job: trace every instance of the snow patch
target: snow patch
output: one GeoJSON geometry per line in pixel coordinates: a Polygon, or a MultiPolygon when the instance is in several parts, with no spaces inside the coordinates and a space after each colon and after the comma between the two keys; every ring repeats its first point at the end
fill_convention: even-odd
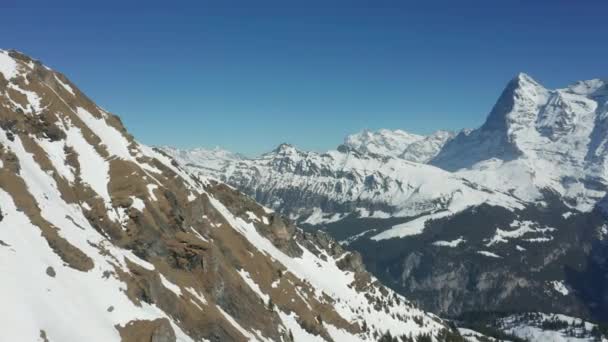
{"type": "Polygon", "coordinates": [[[175,294],[179,297],[182,295],[181,288],[177,285],[171,282],[167,279],[166,279],[160,272],[159,275],[162,285],[169,290],[175,294]]]}
{"type": "Polygon", "coordinates": [[[72,88],[55,75],[54,76],[55,80],[68,92],[72,95],[76,96],[72,88]]]}
{"type": "Polygon", "coordinates": [[[18,74],[18,64],[13,58],[8,55],[8,52],[4,51],[0,51],[0,73],[2,73],[5,79],[10,81],[14,77],[18,74]]]}
{"type": "Polygon", "coordinates": [[[142,213],[145,208],[145,204],[143,200],[134,196],[130,196],[130,197],[132,201],[131,207],[132,207],[140,211],[142,213]]]}
{"type": "Polygon", "coordinates": [[[502,257],[494,253],[487,251],[477,251],[477,253],[483,255],[487,257],[496,258],[502,258],[502,257]]]}
{"type": "Polygon", "coordinates": [[[570,292],[564,281],[553,281],[549,282],[553,289],[559,293],[564,296],[567,296],[570,292]]]}
{"type": "Polygon", "coordinates": [[[445,247],[449,247],[453,248],[457,247],[461,244],[466,242],[466,241],[462,236],[457,239],[449,241],[437,241],[433,242],[433,245],[438,246],[445,247]]]}

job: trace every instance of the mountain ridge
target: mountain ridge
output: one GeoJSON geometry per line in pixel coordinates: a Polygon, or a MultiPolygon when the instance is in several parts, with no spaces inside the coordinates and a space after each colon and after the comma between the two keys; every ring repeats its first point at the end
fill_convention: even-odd
{"type": "Polygon", "coordinates": [[[302,231],[282,216],[263,207],[230,186],[188,172],[164,152],[136,142],[116,116],[98,107],[64,76],[25,55],[12,51],[0,51],[0,259],[5,277],[0,288],[0,299],[5,303],[0,318],[4,324],[0,337],[9,340],[33,340],[172,341],[375,341],[381,334],[427,336],[438,341],[453,333],[445,320],[419,309],[408,300],[385,287],[364,270],[359,254],[345,250],[325,233],[302,231]]]}

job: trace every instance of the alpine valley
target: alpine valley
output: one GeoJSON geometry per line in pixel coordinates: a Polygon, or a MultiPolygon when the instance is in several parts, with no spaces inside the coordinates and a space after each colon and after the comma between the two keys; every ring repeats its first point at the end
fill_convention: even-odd
{"type": "Polygon", "coordinates": [[[494,327],[531,340],[584,340],[582,334],[540,336],[541,321],[573,316],[596,322],[608,322],[608,82],[598,79],[582,81],[561,89],[547,89],[526,74],[519,74],[509,82],[480,128],[455,132],[439,131],[425,137],[399,130],[364,131],[347,137],[337,149],[323,153],[302,151],[286,143],[254,159],[221,150],[160,148],[193,173],[227,183],[275,211],[289,217],[307,232],[327,232],[347,250],[359,252],[366,267],[382,282],[426,310],[467,323],[485,321],[494,327]]]}

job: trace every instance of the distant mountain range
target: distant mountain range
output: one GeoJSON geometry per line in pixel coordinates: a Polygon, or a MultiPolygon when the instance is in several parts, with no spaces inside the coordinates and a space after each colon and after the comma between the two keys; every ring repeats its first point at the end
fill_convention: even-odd
{"type": "Polygon", "coordinates": [[[192,172],[216,178],[237,188],[269,207],[290,217],[309,229],[326,231],[350,249],[361,253],[366,264],[379,278],[401,293],[415,300],[424,308],[444,315],[457,316],[476,310],[499,311],[521,311],[540,310],[608,321],[608,228],[605,211],[608,180],[608,84],[601,79],[582,81],[561,89],[547,89],[524,73],[510,81],[480,128],[455,133],[439,131],[426,137],[397,130],[364,131],[347,137],[343,145],[325,153],[306,152],[286,143],[256,158],[243,158],[224,152],[196,153],[168,148],[163,149],[192,172]]]}

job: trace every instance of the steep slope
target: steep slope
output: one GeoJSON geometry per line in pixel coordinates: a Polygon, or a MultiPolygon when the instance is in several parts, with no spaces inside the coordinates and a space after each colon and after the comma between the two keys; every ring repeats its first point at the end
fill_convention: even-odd
{"type": "Polygon", "coordinates": [[[358,254],[346,251],[324,233],[306,233],[226,185],[189,174],[163,153],[138,143],[124,128],[119,118],[97,107],[63,75],[18,52],[0,51],[0,263],[3,276],[0,284],[1,320],[0,339],[15,341],[80,341],[85,340],[108,341],[372,341],[388,330],[393,336],[429,334],[441,341],[450,333],[442,320],[415,307],[406,300],[385,287],[365,271],[358,254]]]}

